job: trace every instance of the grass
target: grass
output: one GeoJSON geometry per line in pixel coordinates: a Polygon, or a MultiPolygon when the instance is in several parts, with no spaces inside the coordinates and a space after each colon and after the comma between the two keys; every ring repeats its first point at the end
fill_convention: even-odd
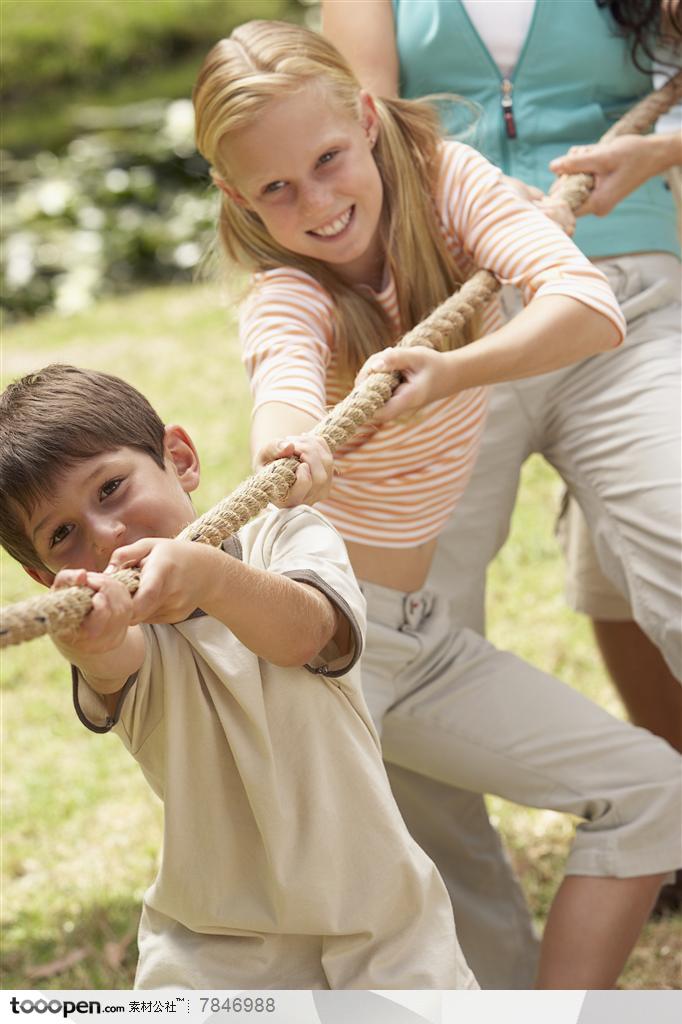
{"type": "MultiPolygon", "coordinates": [[[[161,808],[117,738],[91,735],[79,724],[71,706],[68,672],[46,638],[2,653],[2,747],[2,987],[6,989],[123,989],[131,987],[136,954],[134,937],[142,894],[154,876],[161,830],[161,808]]],[[[235,340],[234,301],[221,305],[216,288],[196,285],[143,291],[65,320],[52,316],[5,330],[2,373],[4,382],[50,361],[66,361],[123,375],[146,393],[167,421],[181,422],[191,432],[203,457],[204,480],[196,507],[203,512],[248,473],[249,398],[235,340]]],[[[512,535],[491,572],[489,591],[490,634],[499,645],[513,648],[543,668],[556,673],[616,713],[621,712],[601,668],[585,621],[567,611],[561,598],[562,565],[551,531],[557,492],[556,479],[541,461],[533,458],[526,467],[512,535]]],[[[491,811],[506,838],[538,923],[542,924],[558,881],[571,834],[570,822],[550,812],[532,812],[492,798],[491,811]]],[[[622,985],[635,988],[672,988],[680,986],[676,963],[682,950],[682,921],[678,916],[648,926],[629,964],[622,985]]],[[[2,605],[35,594],[35,586],[5,557],[1,565],[2,605]]]]}

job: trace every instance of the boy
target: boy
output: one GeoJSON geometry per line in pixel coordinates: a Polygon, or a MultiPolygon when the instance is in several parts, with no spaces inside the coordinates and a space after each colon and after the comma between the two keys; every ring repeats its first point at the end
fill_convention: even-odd
{"type": "Polygon", "coordinates": [[[94,592],[92,611],[75,634],[54,641],[72,666],[74,704],[81,722],[96,733],[117,732],[164,804],[164,842],[159,874],[145,896],[140,927],[136,988],[424,988],[477,987],[458,947],[447,893],[433,865],[408,835],[389,792],[376,735],[360,692],[357,663],[361,651],[364,607],[340,537],[318,512],[306,507],[267,510],[219,549],[171,539],[196,517],[189,496],[199,484],[199,459],[189,435],[178,425],[164,426],[143,395],[116,377],[55,364],[8,387],[0,400],[0,541],[34,579],[48,586],[88,585],[94,592]],[[133,597],[109,574],[112,569],[141,565],[140,587],[133,597]]]}

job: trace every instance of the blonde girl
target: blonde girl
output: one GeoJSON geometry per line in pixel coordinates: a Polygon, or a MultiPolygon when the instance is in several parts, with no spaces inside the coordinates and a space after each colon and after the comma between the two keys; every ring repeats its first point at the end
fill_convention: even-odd
{"type": "Polygon", "coordinates": [[[253,285],[241,313],[242,346],[254,398],[253,441],[257,464],[294,449],[306,454],[293,499],[317,502],[343,535],[368,604],[369,623],[362,682],[390,764],[430,779],[440,802],[444,784],[572,813],[582,819],[545,932],[537,983],[541,987],[606,987],[614,984],[665,874],[680,863],[681,759],[662,741],[614,719],[569,689],[465,629],[452,631],[443,602],[424,586],[436,542],[470,476],[485,418],[486,384],[550,371],[618,345],[623,338],[623,318],[605,279],[555,226],[508,190],[495,169],[466,145],[440,140],[434,113],[423,103],[378,99],[363,91],[342,57],[322,37],[298,27],[274,22],[250,22],[216,45],[204,61],[194,91],[198,143],[223,194],[218,231],[227,257],[253,273],[253,285]],[[495,308],[476,325],[477,343],[437,355],[413,375],[410,420],[370,426],[336,455],[337,475],[331,480],[318,444],[299,438],[346,392],[366,358],[382,351],[462,283],[474,263],[521,288],[529,305],[504,327],[495,308]]]}

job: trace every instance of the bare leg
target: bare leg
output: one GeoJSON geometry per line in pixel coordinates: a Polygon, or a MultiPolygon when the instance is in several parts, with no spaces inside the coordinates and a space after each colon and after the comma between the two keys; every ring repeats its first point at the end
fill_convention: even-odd
{"type": "Polygon", "coordinates": [[[581,876],[567,876],[558,890],[549,915],[542,942],[537,989],[606,989],[614,986],[646,920],[665,875],[658,874],[624,879],[581,876]]]}
{"type": "Polygon", "coordinates": [[[677,750],[682,753],[682,687],[673,675],[659,651],[634,621],[615,621],[593,620],[594,633],[606,666],[618,690],[632,722],[663,738],[677,750]]]}

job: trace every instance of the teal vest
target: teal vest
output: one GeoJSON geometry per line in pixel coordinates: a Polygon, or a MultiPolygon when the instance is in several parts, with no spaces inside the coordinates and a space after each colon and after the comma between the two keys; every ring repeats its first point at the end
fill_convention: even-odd
{"type": "MultiPolygon", "coordinates": [[[[473,114],[461,105],[445,99],[439,103],[446,131],[473,145],[508,174],[547,190],[555,179],[547,167],[550,160],[566,152],[570,146],[595,142],[625,111],[652,88],[651,77],[634,68],[627,43],[617,34],[609,11],[597,7],[596,0],[536,0],[532,22],[510,83],[506,83],[459,0],[393,0],[401,80],[401,95],[412,98],[437,93],[457,93],[476,104],[478,118],[468,133],[462,130],[473,114]]],[[[589,257],[653,250],[679,253],[673,198],[663,178],[655,176],[626,198],[605,219],[590,215],[579,219],[574,240],[589,257]]]]}

